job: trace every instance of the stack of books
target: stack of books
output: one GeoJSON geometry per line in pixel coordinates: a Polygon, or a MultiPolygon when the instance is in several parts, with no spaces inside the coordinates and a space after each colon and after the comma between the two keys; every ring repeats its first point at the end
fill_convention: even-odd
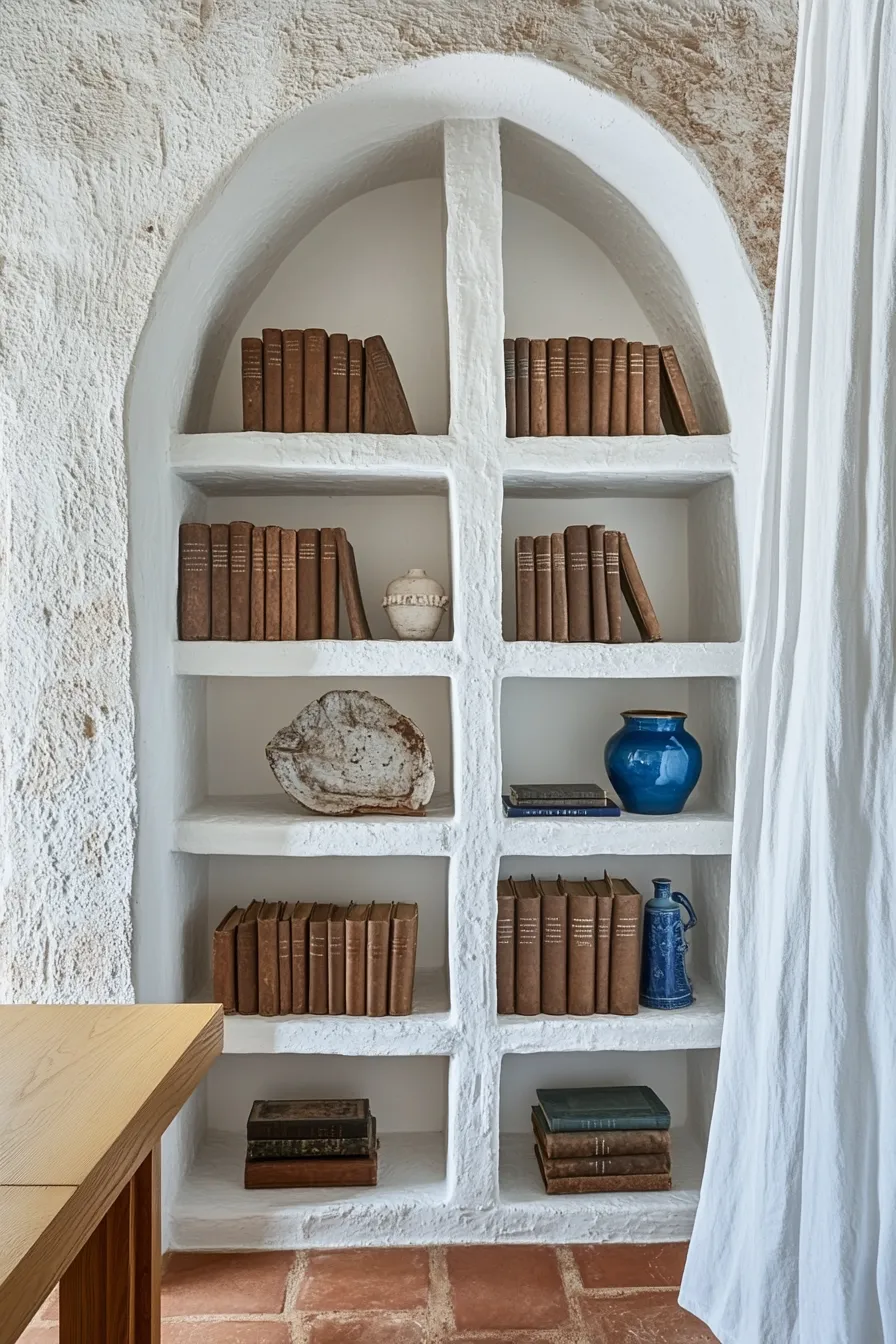
{"type": "Polygon", "coordinates": [[[595,1014],[634,1015],[638,1013],[643,912],[641,895],[626,878],[614,878],[605,872],[603,878],[574,881],[558,877],[557,881],[508,879],[498,881],[496,967],[498,1013],[532,1016],[540,1014],[585,1016],[595,1014]]]}
{"type": "Polygon", "coordinates": [[[214,931],[212,952],[214,1000],[222,1004],[225,1014],[276,1016],[295,1014],[370,1016],[407,1015],[412,1011],[418,929],[418,906],[411,903],[350,904],[262,902],[255,900],[246,908],[233,907],[214,931]]]}
{"type": "Polygon", "coordinates": [[[569,525],[564,532],[538,536],[518,536],[515,542],[516,639],[561,642],[622,642],[622,603],[624,597],[644,643],[662,640],[659,623],[626,534],[595,525],[569,525]]]}
{"type": "Polygon", "coordinates": [[[701,431],[690,394],[673,347],[616,339],[579,337],[542,339],[518,338],[504,340],[506,423],[506,436],[607,435],[697,435],[701,431]]]}
{"type": "Polygon", "coordinates": [[[362,599],[354,551],[343,528],[293,529],[235,521],[228,524],[182,523],[179,530],[178,630],[180,640],[261,641],[339,639],[339,595],[341,590],[352,640],[372,638],[362,599]]]}
{"type": "Polygon", "coordinates": [[[388,434],[413,434],[416,428],[395,366],[382,335],[369,337],[365,341],[350,339],[344,334],[328,334],[324,329],[265,329],[260,337],[244,337],[241,343],[243,431],[304,432],[368,432],[388,434]]]}
{"type": "Polygon", "coordinates": [[[621,814],[619,807],[603,788],[595,784],[562,784],[541,784],[509,785],[508,794],[502,796],[505,815],[509,817],[617,817],[621,814]]]}
{"type": "Polygon", "coordinates": [[[254,1102],[247,1124],[247,1152],[244,1181],[245,1189],[263,1189],[373,1186],[377,1185],[377,1149],[376,1124],[367,1099],[337,1100],[260,1100],[254,1102]]]}
{"type": "Polygon", "coordinates": [[[532,1108],[532,1124],[536,1140],[535,1153],[547,1194],[609,1193],[671,1190],[670,1113],[656,1094],[647,1085],[537,1090],[538,1104],[532,1108]]]}

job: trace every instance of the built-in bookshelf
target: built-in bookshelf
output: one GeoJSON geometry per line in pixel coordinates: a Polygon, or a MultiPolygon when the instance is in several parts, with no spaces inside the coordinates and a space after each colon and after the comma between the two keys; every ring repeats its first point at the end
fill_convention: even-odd
{"type": "Polygon", "coordinates": [[[179,245],[139,350],[128,408],[139,824],[134,900],[136,989],[140,1000],[201,999],[210,992],[210,931],[227,908],[246,899],[415,900],[421,907],[415,1009],[408,1018],[228,1017],[223,1058],[165,1144],[166,1235],[169,1246],[196,1249],[513,1240],[684,1239],[696,1209],[722,1027],[738,686],[764,375],[763,325],[749,276],[718,202],[667,137],[614,99],[534,62],[452,57],[369,82],[284,124],[258,143],[179,245]],[[609,867],[640,886],[667,870],[698,908],[691,964],[698,1000],[686,1011],[588,1019],[497,1017],[494,980],[497,877],[513,874],[578,875],[609,867]],[[437,574],[451,594],[451,615],[435,642],[364,641],[178,643],[175,618],[177,524],[242,517],[294,527],[345,525],[354,545],[372,625],[387,581],[415,565],[437,574]],[[729,430],[695,437],[506,439],[502,338],[524,331],[604,334],[675,343],[703,423],[729,430]],[[438,789],[425,818],[331,818],[301,813],[277,788],[263,757],[271,733],[324,691],[342,686],[373,689],[424,729],[433,751],[438,789]],[[384,332],[421,434],[264,434],[239,431],[239,337],[267,325],[384,332]],[[547,532],[577,520],[620,526],[631,536],[667,638],[659,644],[584,645],[513,641],[513,535],[537,530],[547,532]],[[528,1112],[536,1084],[646,1081],[673,1110],[673,1189],[670,1193],[546,1197],[533,1158],[528,1112]],[[657,696],[687,710],[708,762],[700,789],[680,816],[508,821],[499,806],[502,781],[568,773],[605,782],[601,749],[621,710],[657,696]],[[369,1095],[381,1134],[380,1185],[365,1191],[244,1191],[244,1121],[255,1096],[369,1095]],[[402,285],[399,246],[384,250],[383,270],[336,264],[356,233],[369,260],[392,229],[413,242],[413,283],[402,285]]]}

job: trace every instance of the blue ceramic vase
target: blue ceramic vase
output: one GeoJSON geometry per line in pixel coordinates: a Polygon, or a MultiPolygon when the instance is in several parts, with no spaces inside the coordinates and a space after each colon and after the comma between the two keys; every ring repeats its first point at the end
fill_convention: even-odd
{"type": "Polygon", "coordinates": [[[654,896],[645,904],[639,1003],[645,1007],[664,1010],[688,1007],[693,1001],[693,989],[686,970],[687,943],[683,935],[696,924],[696,915],[686,896],[672,891],[669,879],[654,879],[654,896]],[[690,916],[686,924],[682,924],[681,909],[682,905],[690,916]]]}
{"type": "Polygon", "coordinates": [[[680,712],[636,710],[623,712],[624,726],[610,738],[605,749],[605,764],[610,782],[625,810],[634,813],[660,815],[680,812],[699,779],[702,767],[702,753],[698,741],[684,729],[685,714],[680,712]]]}

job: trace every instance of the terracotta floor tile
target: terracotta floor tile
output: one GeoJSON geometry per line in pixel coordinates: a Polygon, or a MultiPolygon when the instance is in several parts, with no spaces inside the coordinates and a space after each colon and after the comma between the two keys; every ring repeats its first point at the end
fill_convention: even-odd
{"type": "Polygon", "coordinates": [[[219,1320],[215,1321],[165,1321],[162,1326],[162,1344],[290,1344],[289,1328],[285,1322],[271,1321],[237,1321],[219,1320]]]}
{"type": "Polygon", "coordinates": [[[282,1311],[284,1303],[286,1281],[296,1259],[292,1252],[262,1252],[241,1254],[174,1253],[169,1259],[164,1272],[162,1290],[162,1317],[201,1315],[272,1314],[282,1311]]]}
{"type": "Polygon", "coordinates": [[[297,1304],[299,1309],[312,1311],[407,1310],[424,1307],[429,1303],[429,1256],[426,1248],[403,1249],[367,1249],[312,1251],[309,1256],[307,1269],[301,1284],[297,1304]]]}
{"type": "Polygon", "coordinates": [[[308,1344],[425,1344],[424,1329],[417,1323],[392,1317],[374,1317],[364,1315],[342,1320],[329,1316],[321,1316],[311,1319],[308,1329],[308,1344]]]}
{"type": "Polygon", "coordinates": [[[716,1338],[702,1322],[678,1306],[674,1293],[652,1292],[621,1297],[581,1298],[582,1313],[586,1326],[586,1338],[593,1344],[715,1344],[716,1338]]]}
{"type": "Polygon", "coordinates": [[[688,1242],[638,1245],[626,1244],[611,1244],[573,1247],[573,1253],[585,1289],[644,1287],[679,1287],[687,1253],[688,1242]]]}
{"type": "Polygon", "coordinates": [[[568,1319],[568,1307],[554,1248],[545,1246],[471,1246],[447,1248],[447,1265],[457,1330],[544,1329],[565,1324],[568,1319]]]}

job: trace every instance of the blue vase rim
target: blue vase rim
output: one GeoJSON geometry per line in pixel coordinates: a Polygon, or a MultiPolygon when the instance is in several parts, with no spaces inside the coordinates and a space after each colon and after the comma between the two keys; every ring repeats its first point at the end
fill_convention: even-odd
{"type": "Polygon", "coordinates": [[[667,720],[675,719],[683,721],[688,717],[687,713],[681,711],[659,710],[629,710],[621,712],[621,716],[625,719],[644,719],[667,720]]]}

